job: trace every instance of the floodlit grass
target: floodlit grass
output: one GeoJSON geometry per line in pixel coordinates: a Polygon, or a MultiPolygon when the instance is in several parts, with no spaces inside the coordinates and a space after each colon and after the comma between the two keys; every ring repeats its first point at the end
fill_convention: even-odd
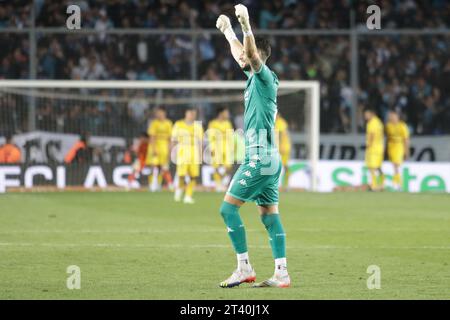
{"type": "MultiPolygon", "coordinates": [[[[288,264],[293,286],[287,289],[254,289],[247,285],[231,289],[218,288],[219,282],[229,276],[235,267],[235,257],[218,210],[223,196],[215,193],[196,193],[196,205],[186,205],[173,202],[171,193],[152,194],[139,192],[91,193],[61,193],[0,194],[0,299],[423,299],[448,299],[450,295],[450,196],[443,194],[355,193],[315,194],[307,193],[282,193],[280,210],[287,235],[288,264]],[[81,290],[69,290],[66,286],[68,265],[78,265],[81,270],[81,290]],[[381,268],[381,289],[369,290],[366,284],[369,275],[366,271],[371,264],[381,268]]],[[[252,263],[257,272],[257,280],[263,280],[273,273],[273,265],[266,232],[258,217],[254,204],[247,204],[241,211],[248,233],[249,250],[252,263]]]]}

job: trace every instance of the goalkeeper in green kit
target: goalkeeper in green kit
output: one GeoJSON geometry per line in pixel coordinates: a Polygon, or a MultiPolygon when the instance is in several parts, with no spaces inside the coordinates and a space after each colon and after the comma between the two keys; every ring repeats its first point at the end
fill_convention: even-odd
{"type": "Polygon", "coordinates": [[[278,207],[278,195],[279,179],[282,166],[280,158],[275,142],[274,126],[277,110],[277,99],[278,77],[267,67],[266,62],[270,55],[271,49],[268,40],[254,37],[250,25],[248,11],[244,5],[240,4],[235,6],[235,12],[241,26],[244,35],[243,44],[238,40],[232,28],[229,17],[221,14],[217,20],[216,27],[224,34],[230,45],[232,55],[248,78],[244,95],[245,110],[244,115],[245,147],[245,159],[235,174],[232,180],[220,209],[221,214],[227,227],[228,233],[237,255],[237,268],[229,278],[220,283],[220,287],[233,287],[245,282],[250,283],[256,281],[256,274],[250,263],[247,247],[245,229],[239,214],[240,207],[246,202],[256,202],[262,222],[268,233],[273,256],[275,260],[275,271],[273,277],[253,286],[258,287],[290,287],[290,278],[287,271],[286,252],[286,236],[280,218],[278,207]]]}

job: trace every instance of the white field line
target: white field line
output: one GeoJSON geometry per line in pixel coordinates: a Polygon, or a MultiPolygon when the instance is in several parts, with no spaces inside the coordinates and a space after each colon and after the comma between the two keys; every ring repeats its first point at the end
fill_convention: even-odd
{"type": "MultiPolygon", "coordinates": [[[[61,248],[77,248],[88,247],[111,248],[179,248],[184,249],[189,248],[193,249],[212,248],[223,248],[230,249],[231,245],[220,244],[200,245],[167,244],[160,244],[156,245],[148,244],[132,244],[110,243],[79,243],[75,244],[71,243],[43,243],[21,242],[0,242],[0,247],[38,247],[61,248]]],[[[450,246],[376,246],[372,247],[350,246],[340,246],[326,245],[322,246],[287,246],[287,249],[295,249],[299,250],[306,249],[323,249],[327,250],[342,249],[361,249],[365,250],[376,249],[406,249],[404,250],[419,249],[450,250],[450,246]]],[[[263,249],[269,248],[269,245],[249,245],[250,248],[263,249]]]]}
{"type": "MultiPolygon", "coordinates": [[[[29,234],[142,234],[165,233],[209,233],[226,232],[226,228],[205,228],[203,229],[169,229],[165,230],[151,229],[124,229],[112,230],[90,229],[72,230],[68,229],[66,230],[62,229],[44,230],[10,230],[0,231],[0,235],[29,234]]],[[[396,228],[380,230],[381,229],[360,229],[356,230],[340,229],[307,228],[297,228],[295,229],[289,229],[289,233],[296,232],[323,233],[324,232],[356,233],[375,232],[447,232],[449,229],[426,229],[404,228],[396,228]]],[[[259,229],[246,229],[246,232],[266,232],[263,228],[259,229]]]]}
{"type": "MultiPolygon", "coordinates": [[[[65,230],[61,229],[51,230],[16,230],[0,231],[0,235],[27,234],[142,234],[165,233],[209,233],[226,232],[226,228],[218,229],[182,229],[160,230],[156,229],[140,230],[139,229],[133,230],[92,230],[88,229],[76,230],[65,230]]],[[[264,231],[264,229],[259,230],[253,229],[246,229],[247,232],[251,232],[264,231]]]]}

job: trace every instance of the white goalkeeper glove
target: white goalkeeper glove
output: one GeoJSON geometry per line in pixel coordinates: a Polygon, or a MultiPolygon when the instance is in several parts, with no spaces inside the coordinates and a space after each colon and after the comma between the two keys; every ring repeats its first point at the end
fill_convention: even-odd
{"type": "Polygon", "coordinates": [[[226,39],[230,42],[236,39],[238,39],[237,38],[232,28],[230,20],[227,16],[223,15],[220,15],[217,20],[216,23],[216,27],[225,35],[226,39]]]}
{"type": "Polygon", "coordinates": [[[238,19],[239,23],[241,24],[242,30],[245,36],[246,35],[251,34],[251,28],[249,20],[249,16],[247,7],[241,4],[239,4],[235,6],[235,14],[238,19]]]}

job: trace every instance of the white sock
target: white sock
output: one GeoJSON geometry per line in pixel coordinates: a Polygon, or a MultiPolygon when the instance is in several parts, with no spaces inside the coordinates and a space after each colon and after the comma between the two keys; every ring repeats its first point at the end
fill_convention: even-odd
{"type": "Polygon", "coordinates": [[[286,275],[287,273],[287,259],[285,258],[277,258],[279,259],[275,259],[275,274],[280,275],[286,275]]]}
{"type": "Polygon", "coordinates": [[[152,190],[157,190],[158,186],[158,180],[159,170],[154,170],[152,178],[152,190]]]}
{"type": "Polygon", "coordinates": [[[251,266],[250,264],[248,252],[244,252],[246,253],[238,254],[237,255],[238,269],[241,270],[247,271],[251,270],[251,266]]]}

